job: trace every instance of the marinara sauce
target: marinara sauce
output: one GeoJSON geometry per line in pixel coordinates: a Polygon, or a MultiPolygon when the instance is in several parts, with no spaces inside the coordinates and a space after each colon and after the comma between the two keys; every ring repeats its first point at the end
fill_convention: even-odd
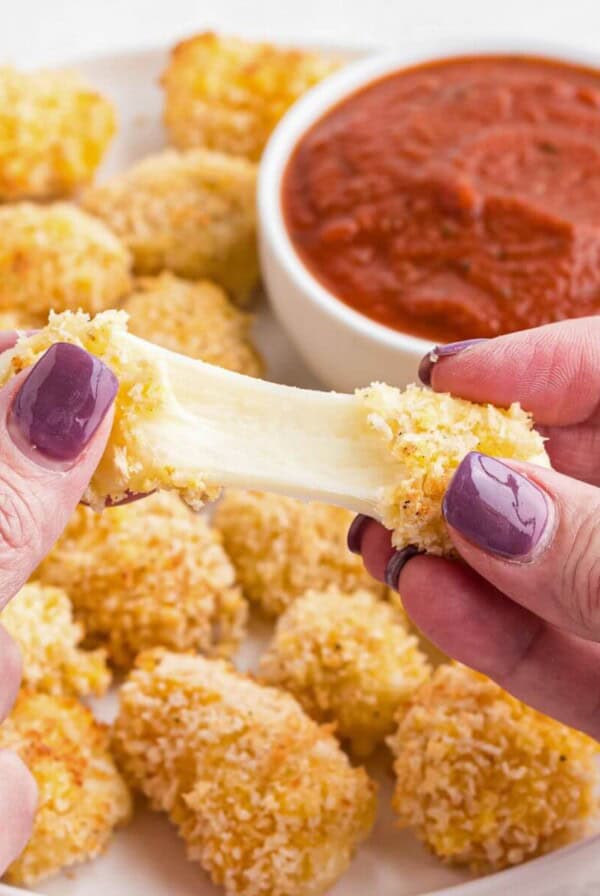
{"type": "Polygon", "coordinates": [[[441,60],[399,71],[369,85],[328,111],[300,140],[288,164],[281,189],[286,226],[296,250],[314,276],[344,303],[386,326],[441,342],[496,334],[600,311],[600,72],[542,58],[511,56],[477,56],[441,60]]]}

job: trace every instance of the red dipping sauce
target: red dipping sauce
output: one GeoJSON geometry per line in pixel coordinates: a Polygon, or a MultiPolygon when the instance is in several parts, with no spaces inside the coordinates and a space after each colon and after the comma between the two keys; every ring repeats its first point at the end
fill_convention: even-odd
{"type": "Polygon", "coordinates": [[[562,319],[600,312],[600,72],[542,58],[511,56],[479,56],[441,60],[399,71],[365,87],[330,110],[300,140],[288,164],[281,189],[286,226],[295,249],[313,275],[339,299],[370,318],[392,328],[440,342],[499,334],[562,319]]]}

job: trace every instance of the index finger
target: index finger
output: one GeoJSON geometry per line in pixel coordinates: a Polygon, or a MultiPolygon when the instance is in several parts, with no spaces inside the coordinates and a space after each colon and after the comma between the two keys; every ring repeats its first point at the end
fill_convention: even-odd
{"type": "Polygon", "coordinates": [[[556,323],[487,340],[443,346],[429,353],[422,365],[422,376],[437,391],[445,391],[476,402],[507,406],[516,401],[533,414],[535,421],[546,426],[571,425],[591,420],[598,411],[600,391],[600,317],[588,317],[556,323]]]}

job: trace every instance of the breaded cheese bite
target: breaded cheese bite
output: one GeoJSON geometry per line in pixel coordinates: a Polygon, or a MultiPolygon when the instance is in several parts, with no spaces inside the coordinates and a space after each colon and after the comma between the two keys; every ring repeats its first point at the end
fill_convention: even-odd
{"type": "Polygon", "coordinates": [[[215,884],[223,886],[228,896],[312,896],[325,892],[346,869],[358,843],[368,834],[374,821],[375,805],[374,787],[363,769],[354,769],[327,728],[310,720],[292,697],[276,689],[265,687],[235,672],[226,662],[158,651],[144,652],[120,693],[120,712],[114,728],[114,750],[127,779],[149,799],[153,808],[167,813],[186,843],[189,858],[200,862],[215,884]]]}
{"type": "Polygon", "coordinates": [[[394,720],[399,707],[405,705],[430,673],[430,667],[419,647],[417,638],[406,630],[392,606],[366,591],[347,593],[332,588],[327,591],[310,591],[298,598],[278,620],[273,640],[260,660],[259,677],[265,683],[283,688],[294,696],[309,715],[317,721],[335,723],[335,734],[349,742],[355,756],[367,756],[394,728],[394,720]]]}
{"type": "Polygon", "coordinates": [[[412,827],[428,847],[446,862],[469,866],[476,871],[499,870],[551,851],[584,835],[597,814],[598,744],[583,734],[569,728],[524,705],[487,678],[455,662],[438,667],[430,680],[419,689],[408,712],[400,712],[398,731],[387,740],[395,755],[396,789],[393,803],[401,827],[412,827]]]}
{"type": "Polygon", "coordinates": [[[133,254],[135,273],[152,275],[167,270],[185,278],[214,280],[225,288],[233,299],[241,303],[247,301],[258,281],[259,271],[256,238],[256,214],[255,210],[256,166],[245,159],[199,149],[181,153],[169,150],[144,158],[126,171],[86,190],[81,201],[87,211],[103,220],[125,244],[133,254]]]}
{"type": "Polygon", "coordinates": [[[310,590],[321,591],[333,586],[346,593],[363,588],[382,598],[386,596],[386,587],[375,581],[365,569],[361,558],[349,551],[346,543],[347,531],[354,514],[341,508],[318,503],[307,503],[278,495],[229,489],[225,493],[216,510],[214,521],[223,537],[225,548],[234,565],[245,596],[268,616],[279,616],[301,595],[310,590]]]}
{"type": "Polygon", "coordinates": [[[251,315],[236,308],[230,301],[222,288],[209,280],[187,281],[166,272],[155,278],[141,278],[136,282],[134,292],[122,306],[129,315],[129,329],[133,334],[169,349],[249,376],[261,376],[265,370],[262,360],[252,341],[250,330],[254,319],[251,315]]]}
{"type": "Polygon", "coordinates": [[[16,751],[31,772],[38,786],[38,805],[32,837],[21,856],[9,867],[5,879],[9,883],[29,886],[75,864],[92,859],[105,850],[111,839],[114,828],[129,821],[131,813],[131,800],[127,786],[118,771],[110,754],[108,728],[95,720],[90,711],[74,699],[22,691],[9,717],[0,727],[0,748],[16,751]]]}
{"type": "Polygon", "coordinates": [[[169,64],[162,77],[162,83],[165,90],[165,124],[174,144],[180,148],[205,147],[244,156],[257,162],[275,125],[296,99],[339,66],[341,61],[331,56],[291,49],[204,32],[180,43],[172,50],[169,64]]]}
{"type": "Polygon", "coordinates": [[[0,70],[0,201],[11,201],[27,198],[43,199],[67,196],[91,180],[116,130],[115,110],[109,100],[93,90],[76,73],[49,71],[25,72],[3,66],[0,70]]]}
{"type": "Polygon", "coordinates": [[[27,322],[44,323],[49,311],[82,310],[92,313],[114,306],[130,289],[130,256],[123,243],[99,221],[69,203],[41,205],[25,202],[0,206],[0,311],[23,316],[27,322]]]}
{"type": "Polygon", "coordinates": [[[236,582],[235,571],[223,548],[219,534],[209,527],[205,519],[189,510],[175,494],[161,493],[122,507],[110,508],[99,514],[84,506],[79,506],[56,545],[38,569],[37,574],[42,582],[63,587],[71,594],[77,618],[83,622],[89,643],[106,646],[111,663],[119,667],[130,667],[138,652],[148,647],[163,646],[179,651],[198,650],[204,653],[228,656],[236,650],[245,632],[247,605],[236,582]]]}
{"type": "Polygon", "coordinates": [[[25,585],[0,614],[0,622],[19,646],[23,662],[22,682],[27,688],[54,695],[87,696],[91,695],[100,696],[105,693],[110,683],[111,677],[106,661],[106,652],[103,648],[92,651],[84,650],[79,646],[84,636],[83,626],[74,620],[71,601],[63,589],[34,582],[25,585]]]}

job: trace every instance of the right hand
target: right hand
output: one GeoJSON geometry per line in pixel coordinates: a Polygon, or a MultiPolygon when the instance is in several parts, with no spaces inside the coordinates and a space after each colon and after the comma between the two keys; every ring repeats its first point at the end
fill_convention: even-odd
{"type": "MultiPolygon", "coordinates": [[[[111,428],[117,382],[111,371],[97,359],[77,347],[60,345],[50,348],[34,367],[21,373],[0,390],[0,611],[19,590],[54,544],[81,498],[104,450],[111,428]]],[[[0,876],[22,851],[31,835],[37,800],[36,784],[22,761],[11,751],[0,751],[0,876]]],[[[0,625],[0,723],[8,714],[20,689],[21,665],[18,649],[0,625]]],[[[0,333],[0,353],[12,346],[16,338],[14,333],[0,333]]]]}

